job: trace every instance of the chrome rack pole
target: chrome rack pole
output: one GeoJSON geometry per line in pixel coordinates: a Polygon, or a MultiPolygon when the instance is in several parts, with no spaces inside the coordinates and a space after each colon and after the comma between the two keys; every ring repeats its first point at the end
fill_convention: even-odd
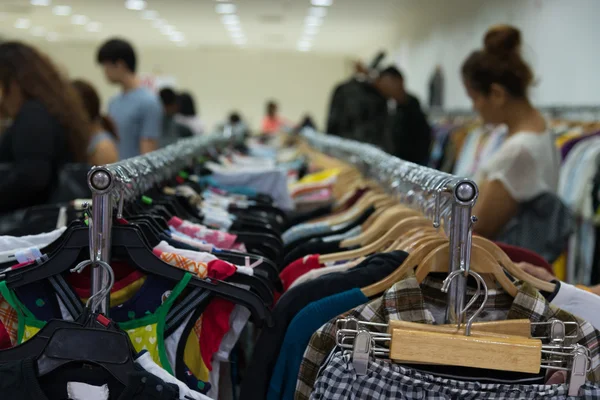
{"type": "MultiPolygon", "coordinates": [[[[111,237],[113,206],[111,197],[113,188],[115,184],[115,176],[105,167],[93,167],[88,174],[88,184],[92,192],[92,219],[90,229],[90,241],[91,253],[93,257],[92,261],[103,261],[110,264],[111,237]]],[[[108,286],[109,277],[104,269],[93,263],[92,266],[91,295],[93,296],[108,286]]],[[[102,299],[96,299],[91,306],[92,310],[100,312],[108,316],[109,306],[109,295],[102,299]]]]}
{"type": "Polygon", "coordinates": [[[456,322],[460,326],[465,316],[462,313],[466,291],[467,278],[469,274],[472,236],[472,226],[474,222],[474,218],[472,215],[472,210],[478,195],[478,189],[476,185],[473,181],[466,179],[459,179],[448,188],[452,191],[453,201],[451,212],[451,220],[450,231],[448,232],[450,243],[450,264],[449,273],[462,269],[465,272],[453,280],[448,291],[447,300],[446,323],[456,322]]]}

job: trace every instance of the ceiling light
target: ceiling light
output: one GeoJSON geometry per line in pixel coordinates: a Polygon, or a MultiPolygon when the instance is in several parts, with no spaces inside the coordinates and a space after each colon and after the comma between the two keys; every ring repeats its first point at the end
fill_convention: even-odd
{"type": "Polygon", "coordinates": [[[156,20],[158,17],[158,12],[154,10],[146,10],[142,12],[142,18],[146,20],[156,20]]]}
{"type": "Polygon", "coordinates": [[[323,20],[317,17],[309,16],[305,18],[305,22],[306,26],[319,26],[322,24],[323,20]]]}
{"type": "Polygon", "coordinates": [[[58,16],[67,16],[71,14],[71,7],[66,5],[58,5],[54,7],[52,11],[53,13],[54,14],[58,16]]]}
{"type": "Polygon", "coordinates": [[[319,27],[317,26],[307,26],[304,31],[304,34],[309,36],[313,36],[317,34],[319,29],[319,27]]]}
{"type": "Polygon", "coordinates": [[[175,42],[181,42],[185,40],[185,36],[183,33],[179,32],[173,32],[169,35],[171,40],[175,42]]]}
{"type": "Polygon", "coordinates": [[[166,24],[166,21],[162,19],[158,19],[154,21],[153,26],[157,28],[160,28],[166,24]]]}
{"type": "Polygon", "coordinates": [[[242,28],[238,25],[225,25],[226,29],[231,32],[237,32],[242,30],[242,28]]]}
{"type": "Polygon", "coordinates": [[[241,39],[245,37],[244,33],[240,31],[241,32],[233,32],[231,33],[231,37],[235,39],[241,39]]]}
{"type": "Polygon", "coordinates": [[[225,15],[221,17],[222,21],[225,25],[235,25],[239,24],[239,19],[237,15],[233,14],[228,14],[230,15],[225,15]]]}
{"type": "Polygon", "coordinates": [[[172,34],[175,30],[175,29],[173,26],[169,25],[163,25],[160,29],[163,34],[168,35],[172,34]]]}
{"type": "Polygon", "coordinates": [[[230,3],[220,3],[222,4],[217,4],[215,7],[216,12],[220,14],[234,14],[236,11],[236,7],[234,4],[230,3]]]}
{"type": "Polygon", "coordinates": [[[37,26],[35,27],[33,27],[31,31],[33,36],[40,37],[46,36],[45,35],[46,31],[45,30],[43,27],[37,26]]]}
{"type": "Polygon", "coordinates": [[[134,10],[138,11],[143,10],[145,9],[147,5],[145,0],[126,0],[125,5],[126,8],[130,10],[134,10]]]}
{"type": "Polygon", "coordinates": [[[324,7],[331,6],[333,2],[333,0],[312,0],[311,3],[314,6],[319,6],[324,7]]]}
{"type": "Polygon", "coordinates": [[[89,32],[100,32],[102,27],[101,23],[99,22],[89,22],[86,26],[86,30],[89,32]]]}
{"type": "Polygon", "coordinates": [[[311,7],[309,10],[308,14],[311,16],[321,18],[325,17],[327,13],[327,9],[323,7],[311,7]]]}
{"type": "Polygon", "coordinates": [[[18,29],[29,29],[31,25],[31,21],[28,19],[24,18],[20,18],[16,20],[14,26],[18,29]]]}
{"type": "Polygon", "coordinates": [[[87,16],[83,15],[73,15],[71,19],[72,24],[77,25],[85,25],[89,22],[89,18],[87,16]]]}
{"type": "Polygon", "coordinates": [[[50,32],[46,35],[46,39],[49,41],[58,41],[59,37],[58,33],[54,32],[50,32]]]}
{"type": "Polygon", "coordinates": [[[31,0],[30,3],[31,5],[36,6],[48,6],[51,4],[51,0],[31,0]]]}

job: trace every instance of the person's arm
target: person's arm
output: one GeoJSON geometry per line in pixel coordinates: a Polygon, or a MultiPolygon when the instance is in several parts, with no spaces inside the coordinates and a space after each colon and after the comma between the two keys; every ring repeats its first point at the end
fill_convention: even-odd
{"type": "Polygon", "coordinates": [[[474,232],[489,239],[494,239],[512,218],[517,215],[520,203],[524,203],[534,198],[541,193],[540,179],[538,175],[539,168],[525,141],[518,139],[504,144],[490,162],[483,167],[485,177],[479,188],[479,197],[475,205],[473,213],[478,219],[474,227],[474,232]]]}
{"type": "Polygon", "coordinates": [[[473,213],[477,218],[477,222],[473,226],[474,232],[484,237],[492,239],[501,232],[503,227],[517,214],[518,208],[518,203],[510,194],[502,182],[498,180],[486,182],[480,187],[480,192],[478,200],[476,201],[473,213]]]}
{"type": "Polygon", "coordinates": [[[118,150],[114,142],[108,139],[106,139],[101,141],[96,145],[95,150],[89,157],[89,161],[90,165],[104,165],[113,163],[119,160],[118,150]]]}
{"type": "Polygon", "coordinates": [[[57,146],[57,134],[58,124],[48,113],[41,104],[31,103],[26,103],[12,125],[5,133],[11,135],[12,144],[11,149],[15,161],[11,166],[7,173],[3,173],[0,178],[0,213],[26,207],[36,203],[36,199],[52,184],[53,178],[57,173],[55,156],[60,152],[57,146]]]}
{"type": "Polygon", "coordinates": [[[145,154],[159,148],[159,139],[161,134],[163,118],[163,110],[158,98],[153,98],[148,101],[144,108],[142,118],[140,138],[140,154],[145,154]]]}

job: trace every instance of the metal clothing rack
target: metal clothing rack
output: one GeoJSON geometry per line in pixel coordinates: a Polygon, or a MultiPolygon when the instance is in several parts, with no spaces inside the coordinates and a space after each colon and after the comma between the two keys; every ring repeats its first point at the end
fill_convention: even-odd
{"type": "MultiPolygon", "coordinates": [[[[117,217],[121,218],[123,202],[138,198],[156,184],[176,176],[181,169],[190,166],[196,158],[205,150],[226,144],[228,140],[222,136],[212,135],[181,140],[162,149],[150,153],[107,165],[93,167],[88,174],[88,184],[92,192],[92,216],[90,226],[90,253],[93,266],[91,289],[91,295],[99,293],[102,289],[107,287],[108,276],[105,270],[98,266],[99,261],[110,263],[111,235],[114,208],[118,206],[117,217]]],[[[109,308],[109,295],[92,305],[92,310],[101,312],[107,316],[109,308]]]]}
{"type": "Polygon", "coordinates": [[[478,187],[473,181],[408,162],[388,154],[375,146],[335,136],[318,133],[311,129],[306,129],[301,133],[311,146],[324,153],[352,164],[366,176],[377,180],[381,186],[390,190],[390,194],[398,196],[404,201],[412,201],[413,205],[424,209],[428,201],[433,197],[434,213],[428,215],[437,229],[440,225],[440,215],[449,214],[450,222],[445,224],[450,241],[450,272],[463,270],[459,277],[453,281],[448,291],[448,298],[446,317],[446,322],[462,322],[464,318],[463,312],[467,277],[469,273],[473,223],[477,220],[472,215],[472,210],[478,196],[478,187]]]}

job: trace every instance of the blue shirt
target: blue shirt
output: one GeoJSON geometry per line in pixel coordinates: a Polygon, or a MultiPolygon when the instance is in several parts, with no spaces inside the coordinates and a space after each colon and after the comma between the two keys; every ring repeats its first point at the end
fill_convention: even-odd
{"type": "Polygon", "coordinates": [[[120,158],[123,159],[131,158],[140,154],[140,141],[143,139],[159,139],[162,128],[163,111],[162,106],[157,96],[151,90],[141,87],[117,95],[110,100],[108,110],[110,116],[116,124],[119,141],[118,145],[120,158]]]}
{"type": "Polygon", "coordinates": [[[288,327],[271,379],[267,395],[267,400],[293,400],[298,374],[305,350],[309,343],[312,335],[323,325],[332,319],[345,312],[367,302],[368,298],[356,287],[355,289],[332,295],[311,303],[300,311],[294,318],[288,327]]]}

